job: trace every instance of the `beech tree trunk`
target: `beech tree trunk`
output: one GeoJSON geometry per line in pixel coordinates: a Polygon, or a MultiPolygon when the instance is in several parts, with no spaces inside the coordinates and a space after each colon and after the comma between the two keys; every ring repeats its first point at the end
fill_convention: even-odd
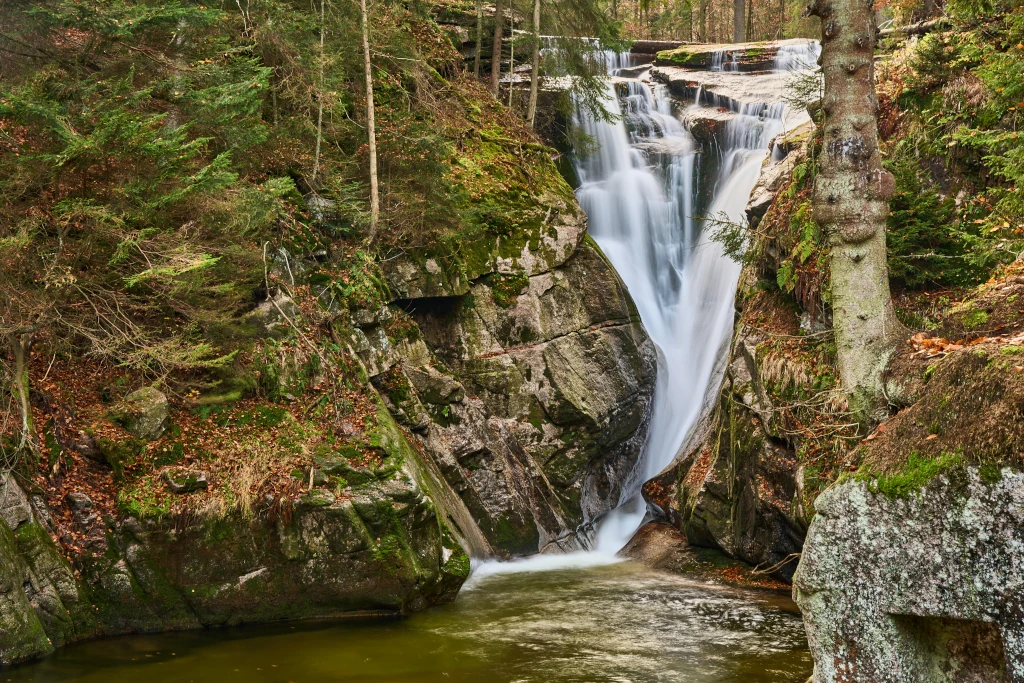
{"type": "Polygon", "coordinates": [[[535,127],[535,119],[537,106],[539,83],[540,37],[540,24],[541,4],[540,0],[534,0],[533,11],[533,42],[531,75],[530,90],[527,114],[527,122],[531,129],[535,127]]]}
{"type": "Polygon", "coordinates": [[[711,0],[698,0],[698,13],[699,31],[698,40],[701,42],[707,42],[708,33],[707,32],[707,10],[711,0]]]}
{"type": "Polygon", "coordinates": [[[481,55],[483,35],[483,5],[482,0],[477,0],[476,5],[476,29],[474,67],[474,77],[479,79],[480,75],[481,55]]]}
{"type": "Polygon", "coordinates": [[[745,4],[744,0],[733,0],[733,17],[734,39],[734,43],[741,43],[745,41],[745,29],[746,21],[745,4]]]}
{"type": "Polygon", "coordinates": [[[504,4],[503,0],[497,0],[496,4],[495,21],[492,48],[491,77],[491,89],[494,97],[498,97],[499,93],[499,89],[502,43],[502,39],[504,12],[504,4]]]}
{"type": "Polygon", "coordinates": [[[840,376],[852,410],[861,422],[869,423],[884,416],[885,406],[881,374],[895,344],[903,335],[903,328],[896,319],[890,294],[886,255],[886,220],[894,187],[894,177],[882,167],[878,142],[877,111],[873,59],[877,31],[870,2],[863,0],[817,0],[807,10],[822,20],[823,113],[823,148],[813,194],[814,217],[829,241],[832,303],[840,376]]]}
{"type": "Polygon", "coordinates": [[[371,216],[369,239],[371,244],[376,240],[379,216],[379,202],[375,126],[375,117],[373,87],[372,68],[369,45],[368,14],[366,0],[360,0],[361,10],[362,40],[366,86],[368,140],[371,216]]]}

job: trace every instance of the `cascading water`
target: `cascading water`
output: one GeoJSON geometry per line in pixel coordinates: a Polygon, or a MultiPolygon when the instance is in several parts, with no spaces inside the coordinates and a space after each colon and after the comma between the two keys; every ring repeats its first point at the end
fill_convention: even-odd
{"type": "MultiPolygon", "coordinates": [[[[470,584],[495,573],[587,566],[611,562],[644,520],[647,510],[639,489],[673,462],[685,440],[718,392],[733,325],[735,289],[740,267],[704,229],[707,217],[734,223],[745,223],[745,207],[772,139],[785,128],[787,107],[780,102],[735,100],[698,85],[691,107],[728,111],[728,121],[712,142],[703,148],[675,115],[667,86],[618,75],[638,71],[629,54],[606,52],[603,56],[610,77],[603,104],[614,120],[608,121],[580,109],[574,121],[595,143],[589,153],[574,158],[580,185],[576,194],[589,219],[589,230],[628,287],[648,333],[659,349],[659,369],[649,433],[639,462],[623,485],[619,505],[597,521],[589,552],[537,556],[516,563],[489,562],[477,566],[470,584]]],[[[820,49],[812,42],[780,49],[774,65],[776,73],[806,68],[820,49]]],[[[720,76],[738,80],[756,77],[737,73],[720,76]]]]}
{"type": "MultiPolygon", "coordinates": [[[[695,106],[702,103],[730,109],[733,113],[718,141],[719,167],[711,179],[695,172],[706,153],[672,114],[666,86],[653,86],[636,79],[618,80],[608,85],[605,104],[620,120],[610,123],[580,112],[576,122],[596,142],[597,152],[577,159],[577,171],[582,184],[576,194],[590,221],[590,232],[614,265],[630,291],[645,326],[659,350],[659,373],[648,439],[640,462],[623,488],[622,503],[599,522],[594,550],[613,554],[623,547],[644,519],[646,508],[639,487],[671,464],[686,437],[718,390],[723,370],[722,363],[733,325],[733,298],[740,268],[706,232],[696,213],[735,223],[745,222],[744,209],[772,138],[783,130],[784,104],[742,104],[698,89],[695,106]],[[706,194],[699,185],[713,180],[715,189],[706,194]],[[700,208],[700,196],[712,195],[708,206],[700,208]],[[615,87],[626,90],[625,98],[619,97],[615,87]]],[[[787,71],[802,67],[808,55],[816,54],[814,44],[789,48],[775,68],[787,71]]]]}

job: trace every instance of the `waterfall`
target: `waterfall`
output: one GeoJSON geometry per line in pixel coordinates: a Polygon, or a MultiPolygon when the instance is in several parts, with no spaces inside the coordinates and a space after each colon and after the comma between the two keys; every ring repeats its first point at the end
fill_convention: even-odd
{"type": "MultiPolygon", "coordinates": [[[[609,74],[603,102],[613,121],[600,120],[581,107],[573,120],[593,141],[586,155],[574,155],[575,170],[580,181],[576,196],[589,218],[589,234],[596,240],[628,288],[645,327],[658,349],[658,374],[648,434],[640,459],[623,485],[619,504],[597,521],[592,539],[580,538],[592,551],[553,555],[540,555],[516,561],[476,563],[468,586],[488,576],[501,573],[590,566],[617,561],[616,555],[643,522],[647,512],[640,487],[672,464],[684,442],[717,397],[733,327],[735,290],[740,268],[709,235],[702,220],[707,217],[745,223],[745,207],[773,139],[791,118],[780,91],[762,101],[739,101],[717,93],[715,86],[698,83],[695,99],[685,104],[671,99],[667,86],[624,75],[636,73],[638,65],[629,53],[596,52],[609,74]],[[676,115],[679,107],[727,109],[730,117],[713,141],[703,148],[676,115]]],[[[816,43],[804,43],[778,55],[774,70],[788,72],[819,49],[816,43]]],[[[778,76],[768,76],[776,89],[781,87],[778,76]]],[[[735,74],[728,78],[745,79],[758,76],[735,74]]]]}
{"type": "MultiPolygon", "coordinates": [[[[673,114],[667,88],[634,79],[615,78],[608,84],[604,102],[617,121],[599,121],[581,110],[575,121],[596,143],[596,151],[575,161],[581,184],[576,195],[589,218],[590,233],[614,265],[633,297],[648,333],[659,349],[659,369],[649,434],[640,460],[624,487],[620,504],[599,522],[593,549],[603,554],[618,552],[642,523],[647,510],[639,489],[673,462],[684,440],[717,395],[733,325],[735,288],[740,268],[702,228],[702,217],[711,216],[744,223],[744,210],[772,138],[783,130],[783,103],[739,103],[707,91],[699,91],[695,103],[727,108],[735,114],[717,140],[717,149],[704,151],[673,114]],[[709,174],[697,172],[708,154],[717,156],[709,174]]],[[[789,70],[814,49],[789,50],[777,60],[778,68],[789,70]]],[[[611,76],[624,59],[606,59],[611,76]]],[[[715,55],[718,71],[724,60],[715,55]]]]}
{"type": "Polygon", "coordinates": [[[821,51],[821,47],[819,41],[808,41],[783,45],[777,51],[773,66],[775,70],[788,72],[814,69],[821,51]]]}

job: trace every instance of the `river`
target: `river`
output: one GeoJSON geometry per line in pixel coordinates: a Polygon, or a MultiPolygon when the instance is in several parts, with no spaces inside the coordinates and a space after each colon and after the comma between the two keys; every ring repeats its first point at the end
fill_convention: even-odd
{"type": "Polygon", "coordinates": [[[673,682],[678,683],[804,683],[811,669],[802,623],[787,597],[716,587],[646,570],[633,562],[594,567],[496,574],[473,578],[453,604],[417,613],[406,619],[292,623],[106,639],[68,646],[42,662],[2,672],[3,679],[12,683],[241,683],[426,682],[521,683],[673,682]]]}

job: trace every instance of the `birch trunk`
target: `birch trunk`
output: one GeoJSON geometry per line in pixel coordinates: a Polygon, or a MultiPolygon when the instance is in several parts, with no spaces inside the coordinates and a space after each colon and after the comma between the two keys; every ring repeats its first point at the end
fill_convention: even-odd
{"type": "Polygon", "coordinates": [[[375,126],[375,118],[372,71],[369,43],[368,14],[366,0],[360,0],[361,8],[362,40],[366,86],[368,144],[369,154],[369,166],[371,217],[369,240],[371,244],[376,240],[379,217],[379,202],[375,126]]]}
{"type": "Polygon", "coordinates": [[[534,0],[533,11],[533,43],[531,77],[529,98],[527,116],[527,122],[531,129],[535,127],[535,120],[538,96],[539,78],[540,31],[539,23],[540,25],[541,4],[540,0],[534,0]]]}
{"type": "Polygon", "coordinates": [[[494,97],[497,98],[499,94],[499,86],[501,61],[502,39],[504,12],[504,4],[503,0],[497,0],[496,4],[495,21],[492,48],[491,77],[491,89],[494,97]]]}
{"type": "Polygon", "coordinates": [[[865,424],[884,416],[885,408],[881,374],[895,344],[903,335],[903,328],[896,319],[889,288],[885,227],[895,180],[882,166],[878,142],[877,115],[878,103],[875,91],[873,56],[877,30],[870,2],[863,0],[816,0],[807,11],[822,20],[822,67],[824,75],[823,120],[823,150],[813,195],[814,217],[830,242],[830,269],[832,302],[840,378],[854,414],[865,424]]]}

